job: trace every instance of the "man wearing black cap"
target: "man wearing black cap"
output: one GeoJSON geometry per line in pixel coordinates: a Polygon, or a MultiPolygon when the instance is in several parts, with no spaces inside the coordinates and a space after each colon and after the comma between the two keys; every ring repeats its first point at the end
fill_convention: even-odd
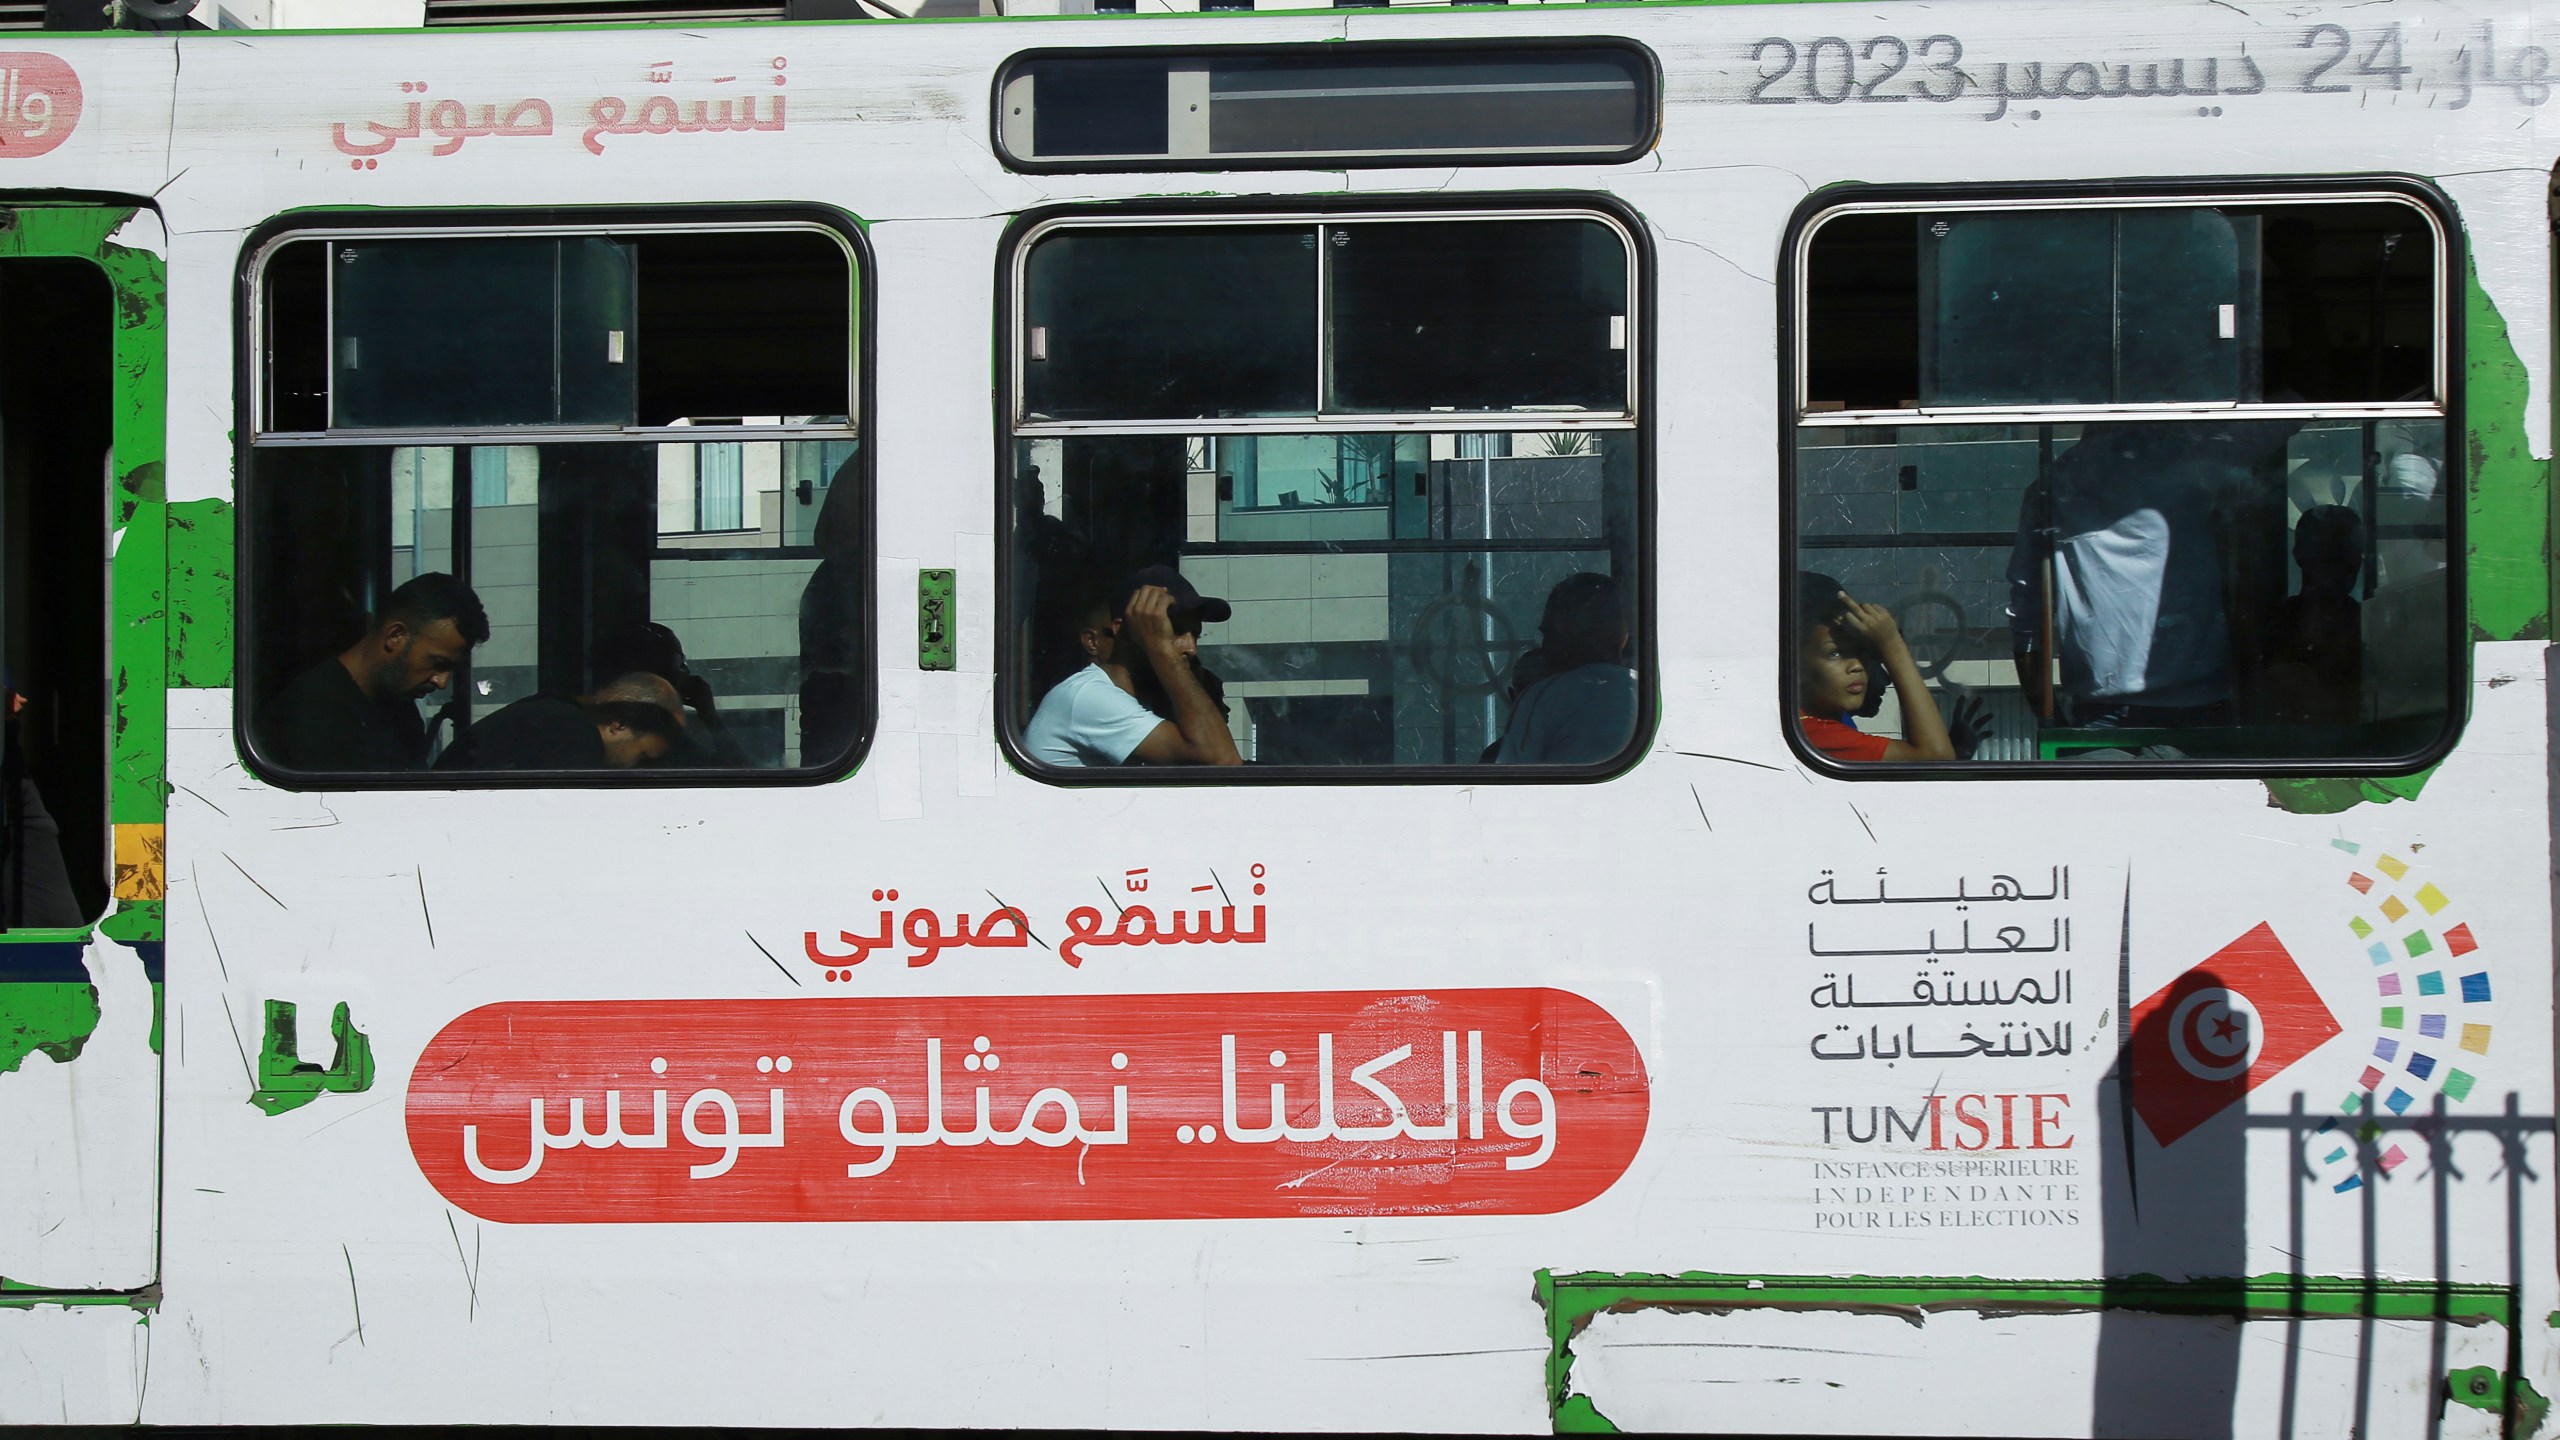
{"type": "Polygon", "coordinates": [[[1225,621],[1233,613],[1226,600],[1203,596],[1172,567],[1154,566],[1136,571],[1115,587],[1108,623],[1086,627],[1079,639],[1092,663],[1063,680],[1045,696],[1025,733],[1026,749],[1035,760],[1062,767],[1133,764],[1238,765],[1242,760],[1218,707],[1194,673],[1191,663],[1203,623],[1225,621]],[[1145,702],[1159,698],[1173,718],[1165,720],[1145,702]]]}

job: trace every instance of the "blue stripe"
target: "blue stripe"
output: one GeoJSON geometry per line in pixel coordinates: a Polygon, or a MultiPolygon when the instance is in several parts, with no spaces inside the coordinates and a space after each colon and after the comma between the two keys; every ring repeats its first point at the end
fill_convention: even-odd
{"type": "Polygon", "coordinates": [[[0,983],[87,983],[90,977],[83,961],[85,941],[0,944],[0,983]]]}

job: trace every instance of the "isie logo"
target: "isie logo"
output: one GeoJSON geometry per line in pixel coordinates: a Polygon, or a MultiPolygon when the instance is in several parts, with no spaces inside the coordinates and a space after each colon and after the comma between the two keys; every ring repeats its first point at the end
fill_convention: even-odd
{"type": "Polygon", "coordinates": [[[75,71],[59,57],[38,52],[0,52],[0,159],[33,158],[57,148],[73,131],[83,109],[82,89],[75,71]]]}

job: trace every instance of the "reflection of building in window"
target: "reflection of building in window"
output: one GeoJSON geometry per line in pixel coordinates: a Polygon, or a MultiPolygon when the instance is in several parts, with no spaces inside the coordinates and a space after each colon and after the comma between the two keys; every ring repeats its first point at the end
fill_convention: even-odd
{"type": "Polygon", "coordinates": [[[1913,205],[1848,207],[1815,220],[1802,279],[1806,320],[1794,461],[1796,567],[1835,574],[1857,598],[1891,605],[1944,710],[1960,700],[1976,759],[2242,756],[2271,759],[2418,755],[2450,716],[2441,241],[2432,215],[2409,200],[2312,198],[2214,207],[2158,202],[2031,210],[1913,205]],[[2305,519],[2332,511],[2313,531],[2313,574],[2301,562],[2305,519]],[[2352,533],[2355,555],[2331,554],[2352,533]]]}
{"type": "Polygon", "coordinates": [[[292,239],[269,252],[260,289],[273,335],[247,501],[260,509],[249,600],[260,670],[309,656],[401,580],[426,571],[457,575],[481,597],[492,627],[454,691],[430,697],[425,709],[458,727],[526,695],[576,698],[612,679],[596,667],[649,658],[691,701],[689,734],[670,765],[829,765],[855,730],[833,713],[860,696],[839,682],[860,618],[831,582],[812,636],[807,590],[833,557],[853,566],[858,524],[819,522],[852,467],[850,267],[844,241],[816,228],[731,228],[559,240],[474,235],[378,240],[362,235],[292,239]],[[342,303],[333,311],[309,303],[325,273],[342,303]],[[646,639],[653,626],[672,634],[682,653],[646,639]],[[376,444],[367,433],[386,428],[410,443],[376,444]],[[803,742],[813,722],[830,738],[815,748],[803,742]]]}
{"type": "Polygon", "coordinates": [[[731,531],[745,528],[746,481],[744,471],[744,447],[736,444],[713,444],[698,447],[694,452],[695,523],[692,528],[698,531],[731,531]]]}
{"type": "MultiPolygon", "coordinates": [[[[1634,592],[1638,471],[1628,343],[1634,286],[1623,232],[1594,216],[1511,220],[1238,221],[1157,229],[1057,227],[1029,242],[1021,359],[1016,474],[1039,482],[1017,494],[1013,719],[1027,718],[1091,603],[1117,573],[1170,563],[1203,593],[1228,600],[1232,616],[1203,630],[1200,659],[1221,681],[1239,751],[1260,765],[1474,764],[1502,731],[1549,592],[1575,572],[1615,574],[1634,592]]],[[[1633,735],[1612,736],[1596,753],[1617,754],[1633,735]]]]}
{"type": "MultiPolygon", "coordinates": [[[[754,742],[747,752],[775,764],[797,763],[800,666],[797,599],[820,560],[809,549],[816,516],[828,496],[828,478],[853,452],[846,443],[731,442],[656,446],[658,554],[649,564],[649,618],[682,636],[689,664],[717,694],[722,724],[754,742]],[[727,511],[702,524],[705,508],[722,503],[727,511]]],[[[474,708],[488,712],[541,689],[542,605],[540,507],[543,446],[471,447],[472,544],[468,567],[458,565],[451,543],[453,449],[405,448],[392,452],[394,572],[401,581],[420,571],[454,573],[465,567],[492,620],[492,638],[473,652],[474,708]]]]}

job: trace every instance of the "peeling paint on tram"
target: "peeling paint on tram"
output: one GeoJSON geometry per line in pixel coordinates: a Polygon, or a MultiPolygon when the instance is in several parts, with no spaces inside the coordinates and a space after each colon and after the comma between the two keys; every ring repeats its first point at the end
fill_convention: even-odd
{"type": "MultiPolygon", "coordinates": [[[[2465,401],[2469,633],[2474,641],[2552,639],[2549,462],[2532,455],[2526,421],[2530,412],[2531,374],[2515,347],[2506,320],[2482,283],[2475,261],[2467,285],[2465,401]]],[[[2270,806],[2303,815],[2337,814],[2361,804],[2417,799],[2435,770],[2431,767],[2405,777],[2275,777],[2265,781],[2270,806]]]]}
{"type": "MultiPolygon", "coordinates": [[[[2507,1416],[2507,1434],[2537,1434],[2548,1416],[2549,1404],[2515,1369],[2520,1320],[2517,1292],[2508,1286],[2282,1274],[2169,1280],[2150,1274],[2089,1281],[2007,1280],[1984,1277],[1842,1277],[1692,1273],[1677,1275],[1558,1274],[1540,1270],[1534,1281],[1549,1340],[1545,1380],[1553,1434],[1610,1433],[1652,1427],[1630,1413],[1612,1414],[1590,1384],[1576,1385],[1576,1363],[1590,1361],[1595,1323],[1606,1317],[1713,1317],[1781,1313],[1806,1317],[1806,1323],[1899,1321],[1902,1333],[1926,1331],[1958,1317],[1987,1321],[2143,1315],[2169,1325],[2200,1322],[2217,1326],[2318,1323],[2439,1327],[2466,1338],[2462,1348],[2472,1354],[2505,1352],[2505,1361],[2444,1369],[2432,1393],[2402,1397],[2422,1411],[2448,1400],[2507,1416]]],[[[1712,1360],[1717,1351],[1756,1351],[1762,1345],[1739,1341],[1666,1339],[1657,1325],[1637,1345],[1648,1350],[1694,1351],[1696,1366],[1726,1369],[1712,1360]]],[[[1861,1367],[1842,1367],[1836,1380],[1812,1372],[1824,1356],[1881,1357],[1856,1351],[1823,1349],[1805,1356],[1806,1374],[1787,1381],[1843,1390],[1861,1367]]],[[[1732,1373],[1707,1383],[1746,1384],[1732,1373]]]]}
{"type": "Polygon", "coordinates": [[[15,1072],[33,1055],[40,1053],[57,1065],[68,1065],[78,1058],[96,1029],[101,1016],[97,987],[89,982],[79,942],[14,945],[0,952],[0,1012],[0,1076],[15,1072]]]}
{"type": "Polygon", "coordinates": [[[2531,383],[2529,373],[2510,336],[2507,322],[2481,283],[2475,266],[2468,286],[2466,406],[2467,448],[2468,599],[2474,640],[2547,640],[2551,638],[2548,529],[2549,464],[2532,455],[2527,430],[2531,383]]]}
{"type": "Polygon", "coordinates": [[[335,1046],[330,1064],[324,1066],[299,1059],[297,1009],[292,1001],[269,999],[264,1004],[264,1030],[257,1066],[258,1083],[248,1102],[273,1117],[312,1103],[325,1093],[355,1094],[370,1090],[376,1070],[370,1037],[352,1025],[350,1006],[344,1002],[336,1003],[329,1027],[335,1046]]]}
{"type": "Polygon", "coordinates": [[[232,684],[234,615],[233,582],[235,540],[233,506],[222,499],[198,499],[167,504],[168,538],[169,685],[178,688],[222,688],[232,684]]]}

